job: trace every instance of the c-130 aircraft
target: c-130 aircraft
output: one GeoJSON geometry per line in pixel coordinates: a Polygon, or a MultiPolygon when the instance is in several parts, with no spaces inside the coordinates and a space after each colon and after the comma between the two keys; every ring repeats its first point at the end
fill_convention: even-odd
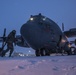
{"type": "MultiPolygon", "coordinates": [[[[63,23],[62,26],[63,32],[58,25],[52,20],[44,16],[40,13],[39,14],[34,16],[32,15],[31,15],[29,20],[24,24],[22,26],[20,30],[21,35],[17,35],[16,37],[17,41],[16,44],[19,46],[24,47],[28,47],[28,48],[30,47],[34,49],[35,51],[35,55],[38,56],[50,56],[51,53],[55,53],[58,52],[62,53],[64,49],[64,53],[65,52],[69,55],[71,54],[71,50],[69,49],[71,49],[71,45],[67,39],[67,37],[71,37],[76,36],[76,28],[71,29],[68,31],[64,31],[64,27],[63,23]]],[[[76,46],[76,38],[75,41],[72,42],[75,43],[76,46]]]]}

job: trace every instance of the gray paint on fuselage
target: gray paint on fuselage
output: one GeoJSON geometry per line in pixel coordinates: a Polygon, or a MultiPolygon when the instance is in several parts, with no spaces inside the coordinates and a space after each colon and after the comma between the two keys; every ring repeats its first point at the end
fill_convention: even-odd
{"type": "Polygon", "coordinates": [[[47,47],[48,49],[52,49],[56,47],[60,37],[60,35],[65,37],[66,36],[62,35],[62,32],[58,25],[53,21],[48,18],[47,18],[43,16],[39,17],[41,16],[33,16],[34,20],[32,22],[31,20],[27,21],[28,22],[24,24],[21,28],[21,33],[23,37],[32,48],[37,50],[38,49],[39,49],[43,47],[47,47]],[[45,20],[42,20],[42,18],[45,18],[45,20]]]}

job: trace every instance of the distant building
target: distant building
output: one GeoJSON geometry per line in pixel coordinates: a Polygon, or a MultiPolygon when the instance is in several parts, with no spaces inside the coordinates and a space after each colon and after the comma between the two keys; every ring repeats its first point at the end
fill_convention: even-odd
{"type": "Polygon", "coordinates": [[[20,52],[15,52],[14,51],[13,56],[17,56],[15,57],[19,56],[23,57],[26,56],[24,53],[20,52]]]}
{"type": "Polygon", "coordinates": [[[13,56],[18,57],[30,56],[35,56],[35,54],[25,54],[22,52],[15,52],[14,51],[13,56]]]}

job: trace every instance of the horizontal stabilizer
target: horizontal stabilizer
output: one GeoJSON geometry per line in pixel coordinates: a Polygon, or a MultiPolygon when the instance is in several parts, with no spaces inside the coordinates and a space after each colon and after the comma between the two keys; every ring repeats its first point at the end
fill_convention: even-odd
{"type": "Polygon", "coordinates": [[[76,37],[76,28],[73,28],[68,31],[64,31],[64,33],[68,38],[71,37],[76,37]]]}

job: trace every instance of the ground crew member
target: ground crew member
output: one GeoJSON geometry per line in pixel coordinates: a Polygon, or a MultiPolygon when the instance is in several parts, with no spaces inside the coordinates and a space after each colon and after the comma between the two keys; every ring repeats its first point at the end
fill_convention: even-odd
{"type": "Polygon", "coordinates": [[[7,47],[7,48],[4,52],[3,50],[2,56],[6,56],[5,55],[10,49],[9,57],[11,57],[11,53],[12,54],[14,50],[13,43],[16,45],[16,44],[15,40],[16,42],[15,38],[16,32],[14,29],[13,31],[11,31],[7,37],[6,41],[7,47]]]}

